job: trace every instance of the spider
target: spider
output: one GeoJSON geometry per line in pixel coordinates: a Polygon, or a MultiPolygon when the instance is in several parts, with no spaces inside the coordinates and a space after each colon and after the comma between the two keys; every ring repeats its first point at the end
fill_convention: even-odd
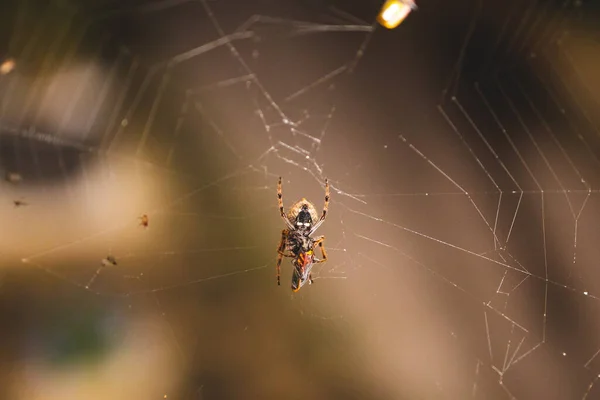
{"type": "Polygon", "coordinates": [[[149,218],[147,214],[143,214],[143,215],[139,217],[140,223],[139,225],[147,229],[149,225],[149,218]]]}
{"type": "Polygon", "coordinates": [[[282,181],[280,176],[277,189],[278,201],[280,214],[288,229],[282,230],[281,239],[277,250],[278,254],[276,266],[277,284],[280,285],[280,267],[283,257],[293,258],[294,270],[291,287],[295,293],[307,282],[313,283],[311,271],[314,264],[325,262],[328,258],[323,245],[326,236],[314,237],[310,236],[319,228],[326,218],[330,198],[329,183],[325,179],[325,201],[323,211],[319,218],[314,206],[304,198],[294,203],[286,214],[284,210],[282,195],[282,181]],[[318,245],[322,255],[322,259],[315,258],[314,249],[318,245]]]}

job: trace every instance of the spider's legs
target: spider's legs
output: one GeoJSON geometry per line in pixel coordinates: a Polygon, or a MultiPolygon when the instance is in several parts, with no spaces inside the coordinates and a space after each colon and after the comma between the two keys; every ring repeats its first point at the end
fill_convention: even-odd
{"type": "MultiPolygon", "coordinates": [[[[320,249],[322,256],[321,260],[315,257],[314,259],[314,263],[317,264],[325,262],[327,259],[327,254],[324,248],[323,243],[325,239],[325,236],[321,236],[317,238],[316,239],[314,243],[313,248],[313,249],[318,245],[320,249]]],[[[312,274],[313,273],[309,274],[309,283],[313,285],[314,282],[312,278],[312,274]]]]}
{"type": "Polygon", "coordinates": [[[310,232],[310,234],[314,233],[320,226],[324,221],[326,217],[328,210],[329,203],[330,197],[330,187],[327,179],[325,179],[325,201],[323,211],[321,216],[318,221],[312,228],[310,232]]]}
{"type": "Polygon", "coordinates": [[[320,249],[321,255],[322,253],[322,258],[316,261],[316,263],[322,263],[327,261],[327,254],[323,244],[325,239],[325,236],[320,236],[314,243],[315,246],[318,245],[320,249]]]}
{"type": "Polygon", "coordinates": [[[278,253],[276,267],[277,284],[280,285],[280,267],[283,257],[285,254],[284,253],[288,231],[286,229],[282,230],[282,234],[280,242],[278,246],[278,253]]]}
{"type": "Polygon", "coordinates": [[[282,197],[282,179],[283,178],[279,177],[277,189],[278,203],[280,214],[282,218],[286,224],[287,227],[292,230],[295,229],[295,228],[289,220],[285,214],[282,197]]]}

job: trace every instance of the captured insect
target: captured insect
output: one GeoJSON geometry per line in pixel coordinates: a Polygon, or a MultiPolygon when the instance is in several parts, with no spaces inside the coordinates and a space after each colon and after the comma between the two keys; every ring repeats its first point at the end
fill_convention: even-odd
{"type": "Polygon", "coordinates": [[[325,179],[325,201],[322,213],[319,218],[315,208],[310,202],[303,198],[292,205],[286,215],[284,209],[282,195],[282,179],[280,176],[277,189],[278,201],[280,214],[287,227],[282,232],[281,239],[277,250],[278,254],[276,266],[277,282],[280,286],[280,267],[283,257],[291,257],[294,268],[291,285],[292,291],[297,292],[306,282],[313,283],[311,271],[314,264],[321,263],[327,261],[327,255],[323,245],[326,236],[312,237],[313,233],[318,229],[325,220],[327,214],[330,196],[329,183],[325,179]],[[318,244],[322,255],[322,259],[315,257],[314,250],[318,244]]]}

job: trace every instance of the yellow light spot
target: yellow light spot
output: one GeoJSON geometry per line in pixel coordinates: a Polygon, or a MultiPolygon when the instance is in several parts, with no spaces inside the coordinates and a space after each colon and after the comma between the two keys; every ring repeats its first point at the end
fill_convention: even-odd
{"type": "Polygon", "coordinates": [[[0,73],[1,75],[5,75],[9,73],[15,68],[16,64],[14,60],[10,58],[1,63],[0,66],[0,73]]]}
{"type": "Polygon", "coordinates": [[[414,2],[411,0],[387,0],[383,6],[377,18],[378,22],[387,29],[393,29],[400,25],[412,10],[414,7],[414,2]]]}

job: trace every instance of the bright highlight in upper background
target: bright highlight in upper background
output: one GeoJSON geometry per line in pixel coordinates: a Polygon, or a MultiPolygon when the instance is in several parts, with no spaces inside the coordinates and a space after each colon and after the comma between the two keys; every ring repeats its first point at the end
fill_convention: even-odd
{"type": "Polygon", "coordinates": [[[416,3],[412,0],[387,0],[383,6],[377,18],[379,23],[386,28],[393,29],[400,25],[412,10],[416,9],[416,3]]]}

